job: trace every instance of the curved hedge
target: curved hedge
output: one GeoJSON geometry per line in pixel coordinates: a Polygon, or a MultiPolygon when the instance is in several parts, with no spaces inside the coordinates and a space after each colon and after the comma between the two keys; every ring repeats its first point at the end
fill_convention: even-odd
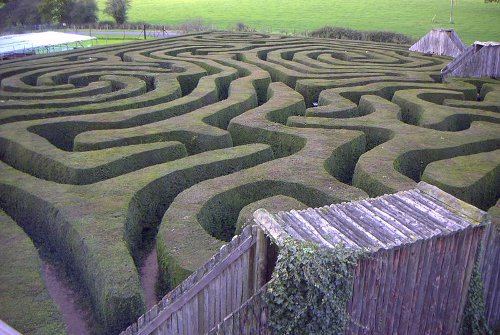
{"type": "Polygon", "coordinates": [[[4,211],[0,210],[0,255],[0,299],[0,313],[2,320],[24,334],[30,335],[41,334],[67,334],[59,311],[50,296],[40,272],[42,266],[37,249],[25,233],[4,211]]]}
{"type": "Polygon", "coordinates": [[[485,209],[498,200],[498,150],[500,146],[500,84],[491,78],[453,79],[441,83],[440,71],[450,59],[411,53],[404,46],[363,41],[331,40],[261,34],[211,32],[119,45],[92,48],[5,61],[0,65],[0,205],[33,240],[46,244],[65,257],[65,264],[79,281],[82,294],[89,296],[94,310],[107,334],[117,333],[144,311],[145,303],[140,277],[143,260],[156,242],[162,290],[171,288],[202,264],[251,217],[251,211],[262,205],[274,211],[306,206],[319,206],[412,188],[423,178],[485,209]]]}

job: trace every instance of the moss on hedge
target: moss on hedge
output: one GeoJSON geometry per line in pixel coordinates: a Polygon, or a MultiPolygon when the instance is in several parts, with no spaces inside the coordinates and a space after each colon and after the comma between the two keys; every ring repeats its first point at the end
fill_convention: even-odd
{"type": "Polygon", "coordinates": [[[208,259],[237,229],[239,218],[257,205],[318,206],[411,188],[433,162],[498,150],[498,82],[485,79],[461,79],[440,83],[440,71],[450,59],[439,57],[429,57],[408,52],[405,47],[361,41],[335,41],[257,34],[215,32],[191,34],[173,38],[81,50],[7,61],[0,70],[0,203],[28,233],[66,257],[66,264],[80,281],[107,333],[116,333],[145,311],[137,266],[158,229],[157,246],[163,289],[171,288],[208,259]],[[319,106],[305,110],[318,100],[319,106]],[[482,101],[475,101],[477,90],[482,101]]]}
{"type": "Polygon", "coordinates": [[[488,209],[495,204],[500,195],[500,150],[493,151],[465,156],[460,156],[449,159],[436,161],[428,165],[423,173],[421,180],[428,182],[453,195],[471,204],[484,210],[488,209]]]}
{"type": "Polygon", "coordinates": [[[500,142],[497,135],[499,127],[495,123],[483,122],[473,122],[468,129],[460,132],[444,132],[411,125],[402,122],[402,114],[399,106],[380,97],[367,95],[362,97],[358,109],[370,109],[370,113],[360,112],[363,116],[355,118],[341,119],[306,117],[291,117],[288,122],[290,126],[361,130],[367,134],[369,146],[376,145],[373,149],[362,155],[356,165],[352,181],[353,185],[361,188],[371,195],[375,196],[412,188],[419,181],[426,166],[431,162],[463,155],[474,154],[479,152],[495,150],[500,142]]]}
{"type": "Polygon", "coordinates": [[[164,215],[157,239],[158,262],[164,266],[160,270],[163,290],[171,288],[180,282],[172,279],[193,271],[203,264],[222,244],[222,240],[228,240],[234,235],[239,213],[245,206],[269,197],[281,195],[296,199],[308,206],[319,206],[331,203],[359,199],[367,196],[364,192],[339,182],[335,177],[349,178],[357,158],[364,151],[365,137],[359,132],[341,130],[335,131],[322,131],[290,128],[280,123],[289,115],[303,114],[304,103],[298,94],[280,82],[269,85],[267,102],[231,120],[228,130],[234,139],[235,144],[262,142],[270,145],[275,155],[281,158],[222,177],[201,182],[179,194],[174,200],[164,215]],[[188,241],[184,236],[190,236],[188,241]]]}
{"type": "Polygon", "coordinates": [[[281,195],[277,195],[253,202],[250,204],[242,208],[239,212],[235,227],[235,235],[239,235],[246,226],[254,224],[253,214],[257,209],[264,208],[271,213],[276,213],[280,211],[306,209],[307,205],[293,198],[286,196],[281,195]]]}

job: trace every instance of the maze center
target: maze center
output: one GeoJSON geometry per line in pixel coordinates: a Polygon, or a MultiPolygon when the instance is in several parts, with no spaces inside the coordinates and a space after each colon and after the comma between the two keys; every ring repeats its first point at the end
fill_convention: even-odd
{"type": "Polygon", "coordinates": [[[163,295],[203,264],[251,220],[252,211],[262,207],[276,211],[297,208],[316,207],[411,189],[422,179],[486,211],[497,204],[500,187],[500,81],[492,79],[450,79],[441,83],[440,72],[451,59],[409,52],[406,46],[367,42],[302,38],[274,35],[212,32],[106,47],[101,47],[8,61],[0,65],[0,213],[9,215],[32,240],[57,252],[78,279],[84,295],[89,296],[93,310],[107,332],[118,333],[146,310],[140,270],[145,255],[155,245],[159,270],[158,288],[163,295]]]}

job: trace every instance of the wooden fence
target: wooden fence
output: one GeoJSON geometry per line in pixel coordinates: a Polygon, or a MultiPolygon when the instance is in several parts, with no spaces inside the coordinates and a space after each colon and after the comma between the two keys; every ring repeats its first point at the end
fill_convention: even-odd
{"type": "Polygon", "coordinates": [[[256,334],[263,335],[270,335],[268,324],[269,315],[268,306],[264,299],[268,284],[267,284],[260,289],[237,310],[233,313],[229,315],[219,324],[210,331],[207,335],[252,335],[256,334]]]}
{"type": "Polygon", "coordinates": [[[491,329],[496,332],[500,332],[500,248],[500,222],[493,222],[487,229],[483,243],[484,253],[481,265],[481,270],[484,286],[486,314],[486,318],[491,329]]]}
{"type": "Polygon", "coordinates": [[[7,324],[1,320],[0,321],[0,334],[5,335],[20,335],[22,334],[18,332],[7,324]]]}
{"type": "Polygon", "coordinates": [[[458,334],[467,297],[471,275],[476,261],[480,243],[484,233],[484,226],[473,229],[466,229],[452,235],[437,237],[408,244],[404,247],[380,251],[361,261],[355,269],[352,300],[348,303],[347,312],[350,317],[347,334],[369,335],[374,334],[458,334]]]}
{"type": "Polygon", "coordinates": [[[180,285],[164,297],[160,302],[139,318],[137,322],[126,329],[121,335],[175,334],[184,335],[206,334],[213,329],[236,311],[241,310],[249,298],[253,297],[255,302],[259,298],[254,295],[266,283],[269,271],[267,267],[267,240],[262,230],[254,226],[245,228],[239,236],[235,236],[230,243],[222,247],[219,253],[212,257],[206,264],[191,275],[180,285]]]}

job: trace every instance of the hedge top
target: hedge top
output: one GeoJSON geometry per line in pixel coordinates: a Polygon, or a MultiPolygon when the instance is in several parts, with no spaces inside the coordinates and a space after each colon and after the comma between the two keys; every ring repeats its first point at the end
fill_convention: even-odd
{"type": "Polygon", "coordinates": [[[456,198],[425,182],[420,182],[415,189],[399,192],[395,194],[348,203],[336,204],[313,209],[295,210],[270,214],[264,209],[257,210],[254,214],[255,220],[260,227],[279,244],[290,238],[301,241],[314,242],[329,248],[342,244],[351,249],[361,249],[371,252],[375,252],[381,249],[388,250],[421,240],[427,240],[452,234],[459,231],[487,224],[490,220],[488,214],[456,198]]]}

